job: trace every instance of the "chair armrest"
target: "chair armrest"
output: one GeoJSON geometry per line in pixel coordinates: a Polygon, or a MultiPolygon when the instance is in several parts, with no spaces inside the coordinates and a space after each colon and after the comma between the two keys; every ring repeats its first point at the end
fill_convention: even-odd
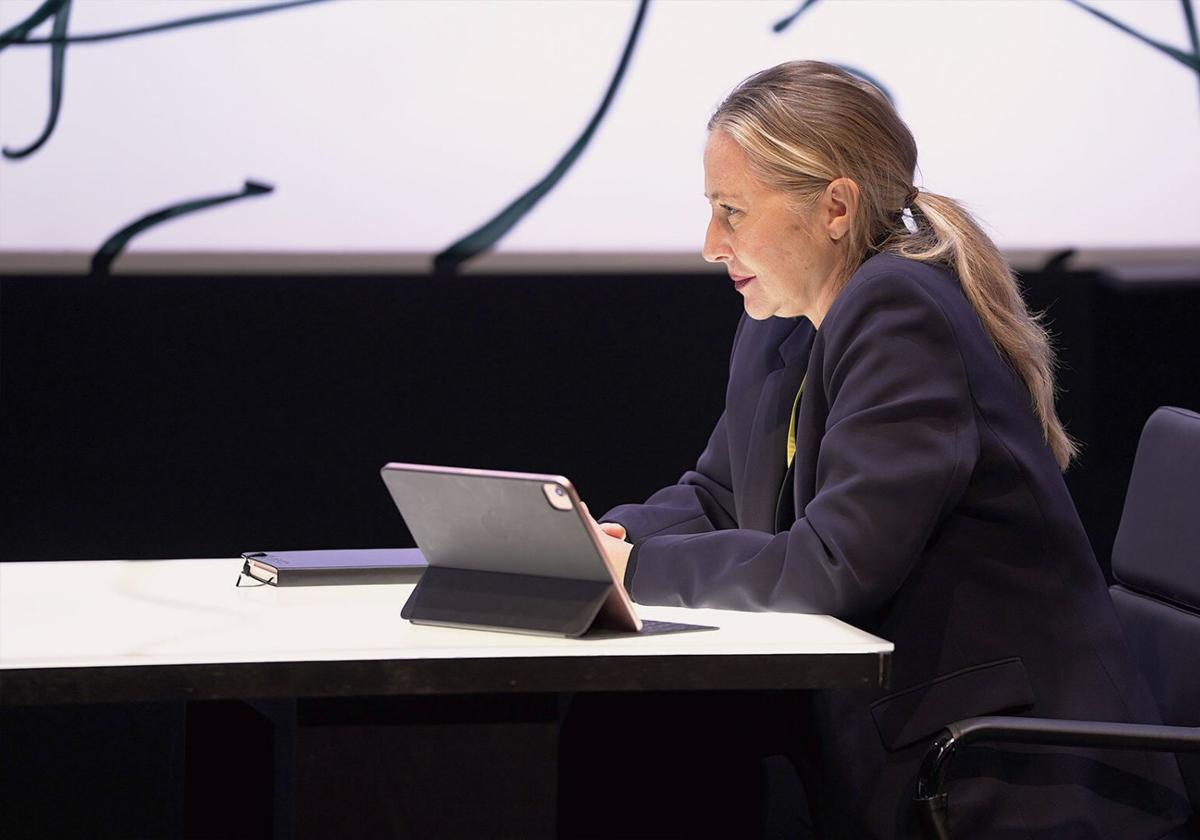
{"type": "Polygon", "coordinates": [[[948,797],[941,790],[949,770],[950,763],[958,748],[978,741],[1027,743],[1178,752],[1200,752],[1200,727],[1172,726],[1000,716],[987,716],[967,719],[948,725],[927,750],[919,772],[914,800],[927,836],[936,840],[950,839],[947,819],[948,797]]]}

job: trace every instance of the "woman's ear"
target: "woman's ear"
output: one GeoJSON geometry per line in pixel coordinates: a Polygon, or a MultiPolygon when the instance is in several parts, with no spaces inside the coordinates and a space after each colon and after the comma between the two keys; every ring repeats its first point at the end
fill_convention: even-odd
{"type": "Polygon", "coordinates": [[[839,241],[848,234],[858,211],[860,196],[859,186],[851,179],[840,176],[829,183],[825,190],[820,203],[821,217],[828,235],[832,241],[839,241]]]}

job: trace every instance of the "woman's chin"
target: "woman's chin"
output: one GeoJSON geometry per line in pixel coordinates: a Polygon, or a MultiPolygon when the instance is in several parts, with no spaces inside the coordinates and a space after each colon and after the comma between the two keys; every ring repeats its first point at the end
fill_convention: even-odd
{"type": "Polygon", "coordinates": [[[747,298],[744,301],[744,308],[748,316],[753,319],[761,321],[770,318],[774,313],[771,308],[766,306],[760,302],[747,298]]]}

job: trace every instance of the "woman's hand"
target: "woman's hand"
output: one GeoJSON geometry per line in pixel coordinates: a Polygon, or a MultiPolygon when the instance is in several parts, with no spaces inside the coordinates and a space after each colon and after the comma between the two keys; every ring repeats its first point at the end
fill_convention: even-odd
{"type": "Polygon", "coordinates": [[[627,536],[626,528],[618,523],[606,522],[594,523],[601,531],[610,536],[620,540],[625,540],[627,536]]]}
{"type": "Polygon", "coordinates": [[[631,543],[619,538],[606,528],[618,528],[622,537],[625,532],[624,528],[614,523],[597,523],[597,529],[601,544],[609,561],[613,568],[618,584],[623,582],[630,555],[633,547],[631,543]]]}
{"type": "Polygon", "coordinates": [[[615,573],[618,582],[623,582],[628,560],[633,547],[631,543],[626,541],[627,531],[621,524],[609,522],[596,522],[585,504],[582,504],[583,510],[593,528],[597,533],[598,539],[615,573]]]}

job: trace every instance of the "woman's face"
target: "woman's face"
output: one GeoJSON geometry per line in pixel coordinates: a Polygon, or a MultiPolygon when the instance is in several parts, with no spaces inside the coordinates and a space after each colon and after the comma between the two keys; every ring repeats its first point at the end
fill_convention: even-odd
{"type": "Polygon", "coordinates": [[[710,133],[704,154],[705,192],[712,210],[702,253],[707,262],[724,263],[737,290],[743,295],[746,312],[753,318],[808,316],[817,327],[836,292],[839,265],[838,241],[849,227],[844,204],[839,210],[831,185],[811,209],[796,210],[787,194],[764,186],[752,173],[748,158],[734,140],[718,128],[710,133]]]}

